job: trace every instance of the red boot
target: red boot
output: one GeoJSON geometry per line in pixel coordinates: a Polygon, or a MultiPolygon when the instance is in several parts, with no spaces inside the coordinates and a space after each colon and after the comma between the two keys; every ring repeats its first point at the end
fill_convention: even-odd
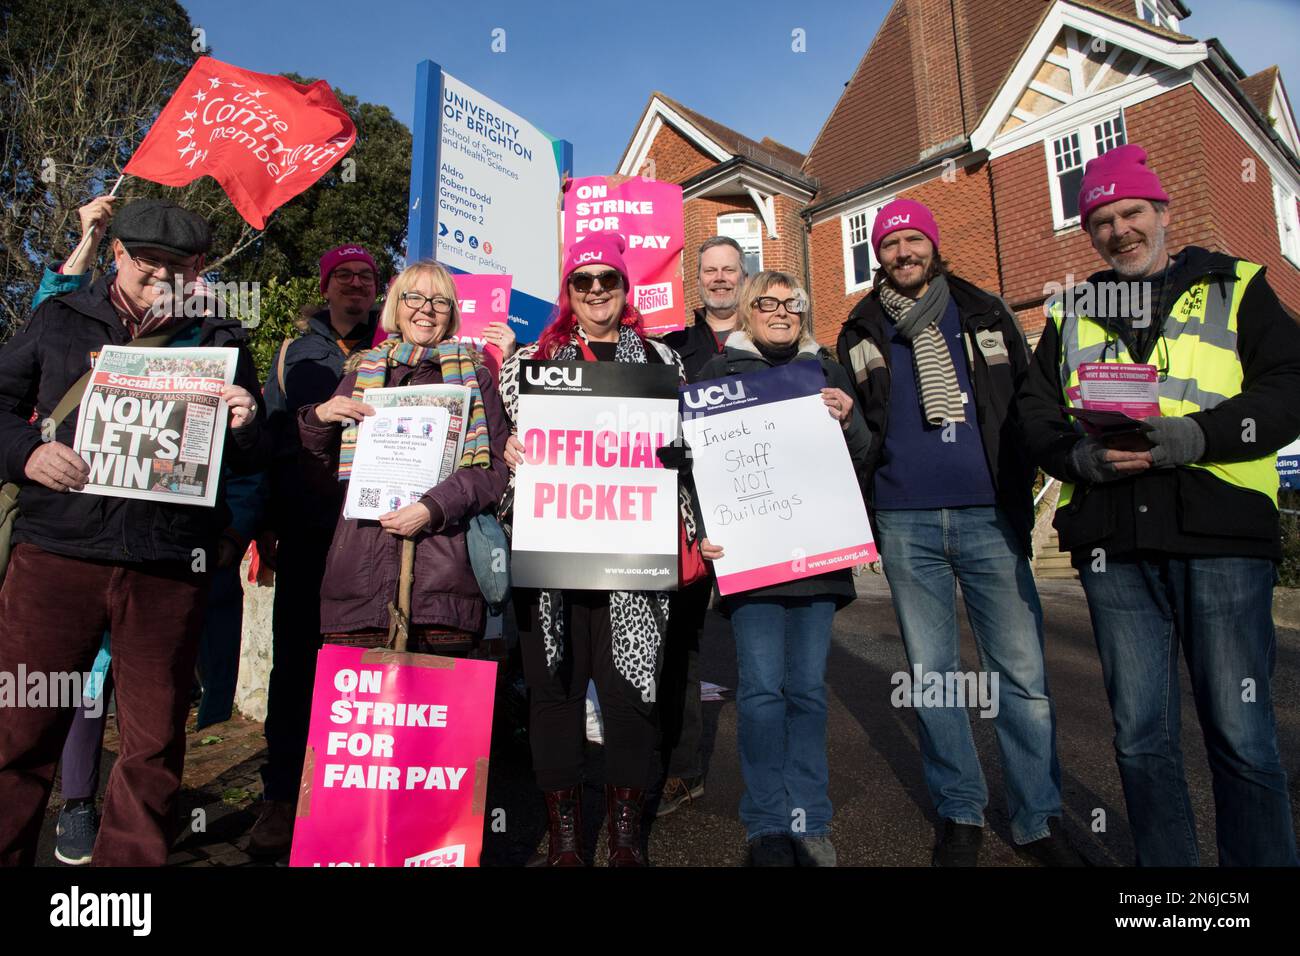
{"type": "Polygon", "coordinates": [[[635,788],[625,788],[606,785],[609,847],[608,867],[643,867],[647,865],[641,846],[642,839],[641,826],[644,798],[643,790],[635,788]]]}
{"type": "Polygon", "coordinates": [[[525,866],[580,867],[585,866],[582,842],[583,835],[581,814],[582,786],[564,790],[544,792],[548,815],[549,846],[546,854],[536,853],[525,866]]]}

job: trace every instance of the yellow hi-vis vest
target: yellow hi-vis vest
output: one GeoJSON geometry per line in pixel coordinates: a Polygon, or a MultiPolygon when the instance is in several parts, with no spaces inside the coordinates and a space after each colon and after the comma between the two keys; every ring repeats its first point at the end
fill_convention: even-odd
{"type": "MultiPolygon", "coordinates": [[[[1214,407],[1241,392],[1243,372],[1237,348],[1238,311],[1247,285],[1263,266],[1237,259],[1235,280],[1202,277],[1177,300],[1163,326],[1167,373],[1158,385],[1159,406],[1163,416],[1184,416],[1214,407]]],[[[1066,314],[1059,298],[1048,310],[1061,342],[1060,378],[1065,405],[1070,405],[1069,390],[1079,387],[1078,368],[1082,363],[1103,361],[1134,364],[1124,344],[1101,323],[1084,315],[1066,314]]],[[[1186,467],[1204,469],[1227,484],[1266,495],[1277,508],[1278,479],[1275,453],[1249,461],[1232,463],[1195,463],[1186,467]]],[[[1057,508],[1070,503],[1074,483],[1064,482],[1057,508]]]]}

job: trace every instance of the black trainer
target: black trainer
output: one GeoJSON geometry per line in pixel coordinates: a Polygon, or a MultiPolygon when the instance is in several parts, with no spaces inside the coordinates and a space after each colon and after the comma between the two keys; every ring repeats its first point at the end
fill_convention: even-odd
{"type": "Polygon", "coordinates": [[[974,867],[978,865],[978,858],[983,835],[983,827],[958,823],[950,819],[945,819],[942,834],[933,852],[932,867],[974,867]]]}
{"type": "Polygon", "coordinates": [[[56,827],[55,857],[64,864],[76,866],[88,864],[91,860],[99,826],[99,816],[93,800],[70,807],[66,806],[61,810],[56,827]]]}
{"type": "Polygon", "coordinates": [[[1042,866],[1053,867],[1085,867],[1087,863],[1072,845],[1057,818],[1050,818],[1048,822],[1049,836],[1015,847],[1017,854],[1033,860],[1042,866]]]}
{"type": "Polygon", "coordinates": [[[748,865],[756,867],[792,867],[796,865],[794,848],[790,838],[783,834],[767,834],[749,841],[749,854],[748,865]]]}

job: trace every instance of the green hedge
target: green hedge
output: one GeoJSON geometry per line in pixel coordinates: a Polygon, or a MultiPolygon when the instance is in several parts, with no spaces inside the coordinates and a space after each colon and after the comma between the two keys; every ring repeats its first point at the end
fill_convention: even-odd
{"type": "Polygon", "coordinates": [[[298,331],[295,323],[303,306],[320,302],[319,278],[313,277],[295,277],[284,282],[274,277],[260,285],[260,321],[250,332],[249,346],[256,362],[260,381],[265,382],[283,339],[297,337],[298,331]]]}

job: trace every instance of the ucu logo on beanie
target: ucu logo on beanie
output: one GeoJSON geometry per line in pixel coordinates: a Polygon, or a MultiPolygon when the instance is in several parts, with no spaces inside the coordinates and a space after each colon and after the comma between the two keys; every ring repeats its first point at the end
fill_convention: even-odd
{"type": "Polygon", "coordinates": [[[1084,203],[1089,204],[1100,198],[1114,195],[1116,184],[1112,182],[1107,186],[1097,186],[1087,192],[1084,197],[1084,203]]]}
{"type": "Polygon", "coordinates": [[[603,251],[590,251],[583,252],[576,256],[574,260],[576,264],[582,264],[591,261],[603,261],[603,251]]]}
{"type": "Polygon", "coordinates": [[[890,229],[897,226],[909,224],[911,219],[911,213],[907,214],[902,214],[891,217],[882,224],[881,229],[890,229]]]}

